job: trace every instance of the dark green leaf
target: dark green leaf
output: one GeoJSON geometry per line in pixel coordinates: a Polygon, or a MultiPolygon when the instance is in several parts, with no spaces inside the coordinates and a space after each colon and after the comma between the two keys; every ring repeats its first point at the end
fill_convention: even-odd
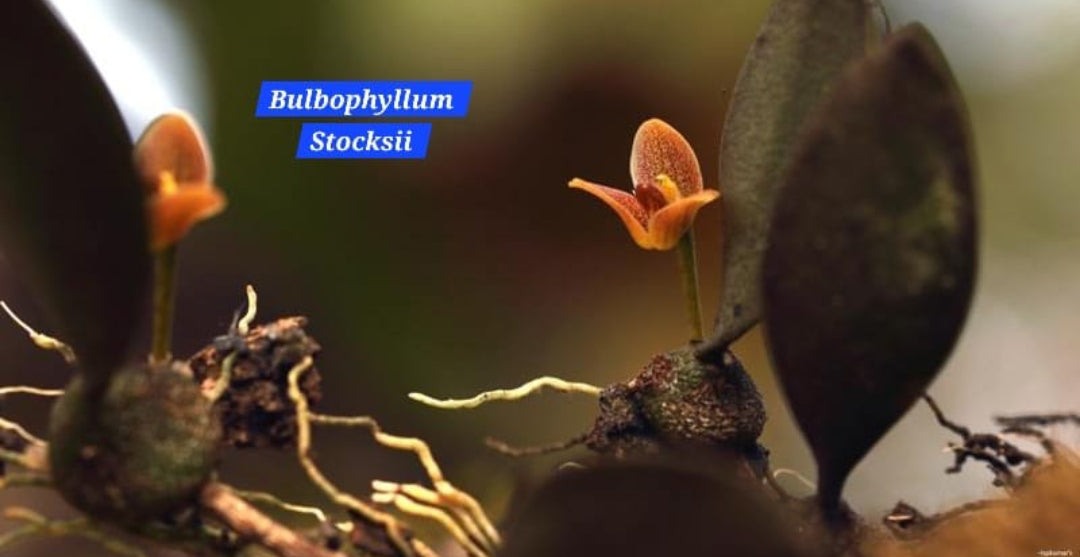
{"type": "Polygon", "coordinates": [[[755,482],[668,464],[631,463],[622,465],[610,464],[563,472],[542,486],[511,520],[502,557],[585,557],[608,556],[629,557],[682,556],[792,557],[805,554],[794,543],[792,533],[776,514],[776,509],[762,497],[755,482]]]}
{"type": "Polygon", "coordinates": [[[0,89],[0,244],[18,274],[33,289],[55,320],[56,335],[73,346],[86,372],[108,374],[124,356],[142,300],[149,266],[143,196],[132,163],[131,143],[114,102],[86,54],[46,4],[39,0],[5,0],[0,3],[0,68],[5,82],[0,89]]]}
{"type": "Polygon", "coordinates": [[[923,26],[911,25],[888,37],[882,47],[846,71],[830,96],[808,120],[779,193],[764,266],[764,296],[767,334],[774,363],[793,411],[818,461],[820,495],[825,506],[834,505],[851,469],[918,398],[946,360],[958,336],[969,307],[976,266],[976,223],[970,140],[965,105],[941,52],[923,26]]]}
{"type": "Polygon", "coordinates": [[[870,26],[866,0],[776,0],[745,60],[735,86],[723,131],[720,159],[720,184],[724,216],[724,275],[720,310],[710,348],[722,351],[761,318],[760,288],[760,269],[776,190],[793,141],[805,119],[846,63],[864,55],[870,26]]]}

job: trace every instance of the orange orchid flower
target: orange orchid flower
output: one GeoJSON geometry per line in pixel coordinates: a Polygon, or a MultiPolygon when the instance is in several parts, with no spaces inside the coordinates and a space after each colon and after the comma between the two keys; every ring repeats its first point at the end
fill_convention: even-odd
{"type": "Polygon", "coordinates": [[[574,178],[568,186],[589,192],[603,201],[617,213],[637,245],[645,249],[671,250],[691,227],[699,209],[720,196],[720,191],[704,189],[701,171],[696,155],[684,137],[666,122],[654,118],[643,123],[635,133],[629,165],[634,188],[630,192],[574,178]]]}
{"type": "Polygon", "coordinates": [[[224,194],[212,183],[212,162],[204,140],[195,122],[185,114],[176,112],[162,115],[149,124],[135,145],[135,166],[146,189],[152,251],[159,252],[174,245],[186,235],[194,225],[223,211],[227,203],[224,194]]]}

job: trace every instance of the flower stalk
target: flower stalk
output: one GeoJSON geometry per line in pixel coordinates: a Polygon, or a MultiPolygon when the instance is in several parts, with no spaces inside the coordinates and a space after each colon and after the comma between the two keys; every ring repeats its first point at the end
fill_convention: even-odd
{"type": "Polygon", "coordinates": [[[175,296],[177,249],[176,244],[154,253],[153,303],[151,353],[150,359],[153,364],[165,363],[171,360],[171,347],[173,320],[175,309],[175,296]]]}
{"type": "Polygon", "coordinates": [[[704,332],[699,291],[696,251],[693,232],[691,228],[682,236],[677,245],[679,269],[686,306],[691,342],[700,342],[704,337],[704,332]]]}

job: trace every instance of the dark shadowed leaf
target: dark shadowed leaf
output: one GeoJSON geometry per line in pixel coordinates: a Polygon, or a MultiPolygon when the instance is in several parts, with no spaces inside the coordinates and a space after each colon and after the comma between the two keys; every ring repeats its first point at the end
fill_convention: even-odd
{"type": "Polygon", "coordinates": [[[0,91],[0,245],[23,281],[29,284],[53,317],[57,336],[74,347],[84,369],[99,376],[109,372],[123,357],[142,302],[148,267],[148,255],[143,196],[132,165],[131,143],[113,100],[85,53],[49,8],[41,0],[5,0],[0,3],[0,69],[4,81],[0,91]]]}
{"type": "Polygon", "coordinates": [[[779,518],[772,503],[761,497],[754,482],[669,464],[625,462],[563,472],[542,486],[511,521],[502,557],[594,557],[598,556],[653,557],[664,555],[715,557],[773,557],[802,555],[794,543],[792,533],[779,518]]]}
{"type": "Polygon", "coordinates": [[[724,273],[721,304],[714,335],[706,347],[721,351],[758,321],[761,315],[760,290],[760,269],[774,201],[774,193],[789,155],[791,146],[806,116],[818,103],[823,93],[839,74],[846,63],[863,55],[870,26],[866,0],[776,0],[745,60],[734,88],[723,131],[720,159],[720,187],[723,193],[724,231],[724,273]]]}
{"type": "Polygon", "coordinates": [[[825,506],[835,503],[850,470],[919,397],[948,357],[968,311],[976,265],[976,226],[970,140],[965,105],[941,52],[923,26],[910,25],[887,38],[883,46],[845,72],[831,94],[806,123],[780,192],[764,265],[764,294],[767,335],[773,360],[792,409],[818,461],[820,493],[825,506]]]}

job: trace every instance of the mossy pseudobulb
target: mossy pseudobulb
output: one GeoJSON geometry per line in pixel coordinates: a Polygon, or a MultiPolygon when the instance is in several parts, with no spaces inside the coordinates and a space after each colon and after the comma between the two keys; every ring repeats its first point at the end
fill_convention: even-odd
{"type": "Polygon", "coordinates": [[[132,366],[117,372],[103,390],[95,390],[81,374],[73,380],[53,409],[49,453],[50,466],[57,489],[68,502],[93,517],[125,524],[135,524],[161,517],[194,501],[198,491],[208,479],[216,463],[221,430],[208,401],[188,375],[168,367],[132,366]]]}
{"type": "MultiPolygon", "coordinates": [[[[224,360],[230,354],[236,353],[228,388],[215,404],[223,429],[223,444],[238,448],[295,448],[298,429],[295,408],[288,394],[288,373],[307,356],[315,356],[321,349],[317,341],[305,332],[306,317],[297,316],[281,318],[253,328],[242,338],[239,346],[230,346],[228,336],[222,337],[192,356],[188,361],[196,382],[206,389],[220,379],[224,360]]],[[[314,406],[323,398],[320,386],[321,376],[313,365],[300,379],[298,386],[310,405],[314,406]]]]}
{"type": "Polygon", "coordinates": [[[695,347],[685,346],[653,357],[634,378],[627,382],[611,385],[602,391],[600,400],[601,412],[587,440],[588,446],[598,452],[620,456],[661,451],[663,447],[680,446],[729,449],[759,457],[760,449],[756,442],[764,426],[766,415],[761,397],[752,381],[733,354],[725,353],[718,365],[701,360],[695,356],[695,347]]]}

